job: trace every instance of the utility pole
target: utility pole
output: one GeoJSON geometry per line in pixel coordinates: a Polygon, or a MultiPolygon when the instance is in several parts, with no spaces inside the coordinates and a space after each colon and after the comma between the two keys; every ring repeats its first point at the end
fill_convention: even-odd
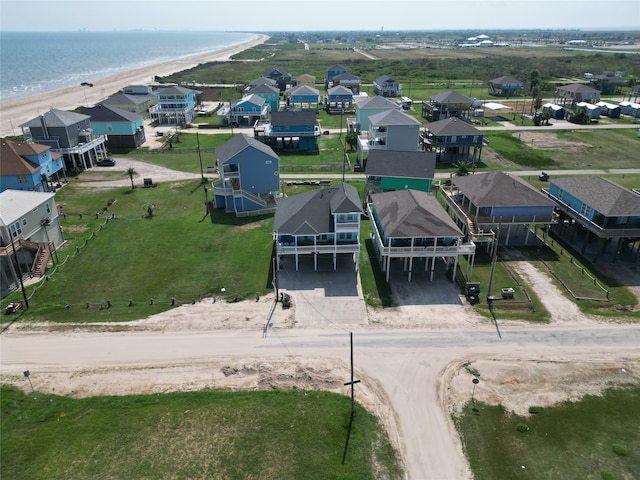
{"type": "Polygon", "coordinates": [[[199,134],[200,133],[196,132],[197,145],[197,149],[199,160],[201,176],[201,180],[203,184],[206,182],[203,171],[203,166],[201,153],[199,139],[199,134]]]}
{"type": "Polygon", "coordinates": [[[351,387],[351,419],[354,415],[355,404],[354,395],[354,385],[361,382],[358,380],[354,380],[354,371],[353,348],[353,334],[354,333],[350,332],[350,352],[351,374],[351,381],[344,383],[345,386],[350,385],[351,387]]]}
{"type": "Polygon", "coordinates": [[[14,240],[13,239],[11,243],[13,252],[14,262],[18,271],[19,281],[25,304],[25,309],[29,308],[28,300],[25,289],[22,277],[22,272],[17,257],[14,240]]]}

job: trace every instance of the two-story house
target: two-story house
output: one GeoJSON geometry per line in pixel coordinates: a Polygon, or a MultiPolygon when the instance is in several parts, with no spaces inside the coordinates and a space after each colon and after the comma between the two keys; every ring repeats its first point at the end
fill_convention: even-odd
{"type": "Polygon", "coordinates": [[[258,95],[250,94],[238,100],[230,101],[228,108],[219,110],[219,115],[224,117],[224,121],[227,125],[236,126],[249,126],[253,125],[258,121],[263,121],[268,119],[271,109],[269,102],[266,101],[265,98],[258,95]]]}
{"type": "Polygon", "coordinates": [[[254,124],[254,137],[259,140],[278,150],[301,151],[317,151],[319,147],[318,140],[321,134],[320,128],[317,124],[315,111],[285,111],[272,113],[270,122],[263,122],[259,121],[254,124]]]}
{"type": "Polygon", "coordinates": [[[315,88],[316,86],[316,77],[310,74],[306,73],[304,73],[294,78],[293,81],[294,86],[302,86],[304,85],[315,88]]]}
{"type": "Polygon", "coordinates": [[[20,190],[6,190],[0,193],[0,289],[2,298],[20,287],[20,279],[43,275],[46,269],[49,258],[64,241],[62,230],[60,226],[58,210],[53,192],[31,192],[20,190]]]}
{"type": "Polygon", "coordinates": [[[111,107],[104,104],[99,104],[94,107],[80,107],[80,113],[91,116],[91,120],[95,134],[104,135],[106,139],[105,145],[108,149],[115,150],[126,150],[139,148],[146,140],[143,122],[143,117],[139,114],[111,107]]]}
{"type": "Polygon", "coordinates": [[[445,203],[447,210],[463,230],[466,236],[476,243],[493,243],[498,235],[500,244],[507,245],[530,245],[536,242],[535,227],[542,226],[547,230],[554,221],[554,204],[540,192],[517,176],[498,171],[463,176],[456,176],[451,179],[451,186],[442,188],[439,191],[445,203]]]}
{"type": "Polygon", "coordinates": [[[368,146],[369,150],[379,149],[384,150],[409,151],[415,151],[419,149],[420,121],[413,117],[399,110],[389,110],[370,116],[369,119],[370,125],[369,129],[368,146]]]}
{"type": "Polygon", "coordinates": [[[145,95],[118,93],[98,103],[110,107],[128,111],[139,115],[145,118],[149,117],[149,111],[153,105],[157,103],[157,95],[145,95]]]}
{"type": "Polygon", "coordinates": [[[253,80],[249,83],[245,89],[246,93],[247,92],[256,87],[262,85],[266,85],[278,88],[277,83],[276,81],[270,78],[264,77],[260,77],[254,80],[253,80]]]}
{"type": "Polygon", "coordinates": [[[473,105],[473,100],[452,90],[447,91],[432,95],[428,101],[422,101],[422,117],[432,121],[437,121],[449,117],[467,117],[473,105]]]}
{"type": "Polygon", "coordinates": [[[52,109],[45,113],[20,125],[26,141],[50,146],[53,151],[63,155],[66,169],[86,169],[92,167],[102,158],[106,157],[105,136],[94,134],[89,115],[55,109],[52,109]]]}
{"type": "Polygon", "coordinates": [[[357,190],[349,184],[342,183],[332,187],[325,187],[284,198],[279,201],[274,219],[273,236],[279,268],[283,256],[294,256],[297,271],[299,267],[300,258],[313,258],[314,270],[317,270],[319,256],[332,256],[334,271],[337,267],[337,256],[351,255],[357,271],[360,251],[360,217],[363,212],[357,190]]]}
{"type": "Polygon", "coordinates": [[[61,177],[66,181],[63,158],[61,154],[52,151],[50,146],[25,142],[19,143],[8,140],[4,140],[1,146],[0,165],[0,192],[8,189],[45,192],[54,191],[60,185],[61,177]]]}
{"type": "Polygon", "coordinates": [[[385,74],[375,79],[373,85],[373,89],[375,94],[385,97],[398,97],[402,95],[402,88],[400,83],[396,80],[388,75],[385,74]]]}
{"type": "Polygon", "coordinates": [[[197,98],[202,92],[178,86],[172,86],[157,90],[157,104],[152,106],[149,111],[150,119],[155,121],[160,125],[184,125],[191,122],[196,117],[196,107],[199,103],[197,98]]]}
{"type": "Polygon", "coordinates": [[[367,206],[372,229],[372,242],[387,282],[389,282],[391,271],[395,263],[397,270],[407,272],[409,282],[421,269],[428,274],[432,282],[437,265],[445,265],[442,271],[445,275],[452,263],[452,273],[455,278],[460,255],[467,256],[469,265],[473,265],[473,259],[475,255],[475,244],[471,241],[464,241],[464,234],[431,193],[408,189],[372,194],[367,206]]]}
{"type": "Polygon", "coordinates": [[[332,84],[334,87],[338,86],[342,86],[347,88],[351,90],[353,94],[358,94],[360,90],[361,82],[360,78],[352,74],[348,73],[343,73],[336,76],[332,78],[332,84]]]}
{"type": "Polygon", "coordinates": [[[435,153],[431,152],[418,151],[412,152],[388,150],[371,150],[368,155],[365,172],[367,179],[365,187],[365,199],[371,193],[380,193],[386,191],[409,189],[427,192],[431,192],[435,171],[435,153]]]}
{"type": "Polygon", "coordinates": [[[555,203],[560,219],[552,229],[559,235],[570,241],[577,238],[581,240],[581,253],[585,254],[591,243],[592,262],[596,262],[598,258],[609,250],[616,259],[628,247],[633,247],[640,242],[640,195],[633,192],[607,179],[596,176],[583,176],[581,177],[559,178],[551,179],[546,193],[555,203]]]}
{"type": "Polygon", "coordinates": [[[369,118],[374,115],[392,110],[400,110],[401,108],[397,103],[385,98],[381,96],[375,96],[371,97],[367,97],[358,101],[356,105],[355,130],[359,132],[368,132],[370,125],[369,118]]]}
{"type": "Polygon", "coordinates": [[[238,215],[247,212],[269,213],[273,211],[280,188],[279,158],[270,147],[261,142],[242,134],[235,136],[216,149],[219,179],[213,183],[214,201],[215,208],[223,208],[228,212],[234,212],[238,215]]]}
{"type": "Polygon", "coordinates": [[[484,143],[484,136],[483,132],[461,118],[454,117],[450,117],[445,119],[429,123],[425,125],[425,130],[420,140],[423,149],[437,152],[437,162],[469,161],[475,164],[480,161],[481,157],[482,147],[484,143]]]}
{"type": "Polygon", "coordinates": [[[489,80],[489,93],[494,96],[505,97],[509,97],[519,95],[523,88],[523,83],[520,81],[510,76],[502,76],[489,80]]]}
{"type": "Polygon", "coordinates": [[[325,81],[325,92],[333,85],[333,79],[337,76],[347,72],[347,69],[340,65],[336,64],[327,68],[326,76],[325,81]]]}
{"type": "Polygon", "coordinates": [[[288,109],[304,108],[309,109],[318,109],[320,104],[320,99],[319,90],[314,87],[306,85],[294,86],[286,92],[286,104],[288,109]]]}
{"type": "Polygon", "coordinates": [[[595,103],[600,101],[600,91],[586,85],[580,84],[568,84],[556,88],[555,93],[554,101],[553,103],[561,105],[574,107],[577,103],[584,102],[595,103]]]}
{"type": "Polygon", "coordinates": [[[353,92],[349,89],[343,86],[337,86],[328,88],[325,109],[329,113],[342,113],[353,112],[353,92]]]}
{"type": "Polygon", "coordinates": [[[291,85],[292,77],[288,70],[284,68],[271,68],[267,67],[264,71],[262,76],[276,81],[277,86],[280,91],[284,91],[291,85]]]}
{"type": "Polygon", "coordinates": [[[271,112],[277,112],[279,109],[280,91],[277,87],[264,84],[255,87],[248,91],[247,95],[256,95],[261,97],[265,99],[269,106],[271,112]]]}

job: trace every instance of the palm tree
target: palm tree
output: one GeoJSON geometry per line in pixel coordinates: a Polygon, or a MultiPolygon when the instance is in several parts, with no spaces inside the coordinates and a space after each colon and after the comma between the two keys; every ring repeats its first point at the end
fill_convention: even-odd
{"type": "Polygon", "coordinates": [[[137,173],[133,167],[129,167],[124,173],[124,174],[129,176],[131,182],[131,186],[132,190],[135,188],[133,179],[134,175],[137,175],[137,173]]]}
{"type": "Polygon", "coordinates": [[[351,152],[352,151],[354,150],[357,144],[358,140],[358,135],[356,131],[351,129],[347,132],[346,138],[346,142],[349,146],[351,152]]]}
{"type": "Polygon", "coordinates": [[[469,175],[470,171],[471,171],[473,166],[471,162],[466,160],[460,160],[453,164],[456,169],[456,176],[464,176],[469,175]]]}

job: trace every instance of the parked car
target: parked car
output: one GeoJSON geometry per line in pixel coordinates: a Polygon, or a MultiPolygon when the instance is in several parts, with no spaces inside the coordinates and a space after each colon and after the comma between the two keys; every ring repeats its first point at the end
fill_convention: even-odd
{"type": "Polygon", "coordinates": [[[106,159],[99,160],[97,163],[98,166],[107,167],[111,167],[116,165],[116,161],[114,159],[108,158],[104,158],[106,159]]]}

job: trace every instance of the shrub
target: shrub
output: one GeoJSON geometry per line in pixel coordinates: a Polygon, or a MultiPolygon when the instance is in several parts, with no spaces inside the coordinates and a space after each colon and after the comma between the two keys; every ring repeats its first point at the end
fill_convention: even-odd
{"type": "Polygon", "coordinates": [[[604,480],[617,480],[617,478],[611,471],[604,469],[600,471],[601,478],[604,480]]]}
{"type": "Polygon", "coordinates": [[[619,444],[614,444],[613,443],[612,448],[614,452],[615,453],[620,456],[627,456],[628,454],[628,449],[625,445],[619,444]]]}
{"type": "Polygon", "coordinates": [[[516,430],[519,432],[524,433],[529,431],[530,429],[530,427],[525,423],[518,423],[516,426],[516,430]]]}
{"type": "Polygon", "coordinates": [[[539,414],[542,412],[543,408],[544,407],[538,406],[530,406],[528,410],[529,413],[532,414],[539,414]]]}

